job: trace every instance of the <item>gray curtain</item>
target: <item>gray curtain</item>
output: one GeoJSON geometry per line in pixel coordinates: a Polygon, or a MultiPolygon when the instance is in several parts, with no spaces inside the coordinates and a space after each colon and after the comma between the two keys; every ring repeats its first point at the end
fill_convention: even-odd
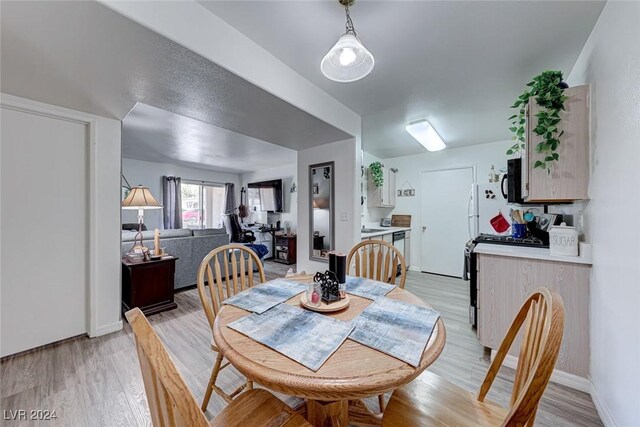
{"type": "Polygon", "coordinates": [[[235,185],[232,183],[225,183],[225,196],[226,200],[225,202],[224,213],[228,215],[234,213],[237,207],[236,203],[235,192],[235,185]]]}
{"type": "Polygon", "coordinates": [[[163,176],[162,180],[163,184],[163,217],[164,229],[178,229],[182,228],[181,205],[181,177],[163,176]]]}

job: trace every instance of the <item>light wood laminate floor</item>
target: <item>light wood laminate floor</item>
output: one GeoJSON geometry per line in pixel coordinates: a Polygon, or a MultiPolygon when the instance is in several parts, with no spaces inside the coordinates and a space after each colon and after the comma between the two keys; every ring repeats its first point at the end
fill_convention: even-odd
{"type": "MultiPolygon", "coordinates": [[[[48,422],[12,422],[3,420],[1,425],[94,426],[149,426],[150,419],[131,331],[127,324],[122,331],[94,339],[82,338],[4,360],[1,364],[1,408],[6,419],[9,410],[30,409],[55,410],[58,418],[48,422]]],[[[476,392],[489,364],[488,355],[475,337],[475,333],[467,322],[468,284],[460,280],[413,272],[409,272],[406,289],[420,296],[442,314],[447,330],[447,343],[443,353],[430,369],[458,385],[476,392]]],[[[196,398],[201,402],[215,358],[210,348],[211,333],[201,308],[196,289],[176,294],[178,309],[151,316],[150,321],[160,336],[196,398]]],[[[589,395],[550,383],[542,399],[536,420],[536,426],[593,426],[602,425],[589,395]]],[[[503,368],[488,397],[507,407],[514,373],[513,369],[503,368]]],[[[231,390],[242,381],[241,375],[231,367],[222,371],[219,381],[223,388],[231,390]]],[[[268,261],[266,270],[268,278],[283,277],[288,267],[268,261]]],[[[226,405],[214,392],[206,414],[211,418],[226,405]]],[[[300,400],[280,395],[287,403],[294,405],[300,400]]],[[[370,403],[374,408],[377,401],[374,397],[370,403]]]]}

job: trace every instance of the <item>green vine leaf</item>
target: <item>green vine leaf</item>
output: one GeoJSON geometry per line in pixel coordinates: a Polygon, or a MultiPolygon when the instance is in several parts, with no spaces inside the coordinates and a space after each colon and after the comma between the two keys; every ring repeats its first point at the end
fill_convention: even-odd
{"type": "Polygon", "coordinates": [[[561,121],[560,112],[564,110],[567,97],[560,85],[564,79],[561,71],[544,71],[526,84],[527,89],[519,96],[511,107],[517,109],[518,114],[510,116],[508,120],[512,123],[509,129],[514,135],[513,139],[518,141],[517,147],[511,147],[507,150],[506,155],[519,154],[525,147],[526,106],[532,97],[541,109],[535,115],[535,124],[531,123],[534,133],[543,139],[534,147],[537,152],[545,155],[545,161],[537,160],[534,164],[534,168],[546,169],[550,173],[551,165],[559,160],[559,155],[556,151],[560,144],[560,138],[565,132],[558,127],[561,121]]]}
{"type": "Polygon", "coordinates": [[[369,167],[373,181],[376,187],[380,187],[382,186],[384,181],[383,166],[381,162],[374,162],[369,165],[369,167]]]}

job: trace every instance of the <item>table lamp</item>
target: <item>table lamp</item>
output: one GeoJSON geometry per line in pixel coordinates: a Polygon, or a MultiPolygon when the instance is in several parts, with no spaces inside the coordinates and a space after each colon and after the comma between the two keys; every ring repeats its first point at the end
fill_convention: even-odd
{"type": "Polygon", "coordinates": [[[131,252],[143,253],[149,250],[143,246],[142,231],[142,227],[144,219],[144,210],[149,209],[161,209],[163,208],[152,195],[147,187],[141,185],[133,187],[128,195],[122,202],[122,209],[138,209],[138,221],[139,229],[134,240],[134,245],[130,251],[131,252]],[[140,239],[138,243],[138,238],[140,239]]]}

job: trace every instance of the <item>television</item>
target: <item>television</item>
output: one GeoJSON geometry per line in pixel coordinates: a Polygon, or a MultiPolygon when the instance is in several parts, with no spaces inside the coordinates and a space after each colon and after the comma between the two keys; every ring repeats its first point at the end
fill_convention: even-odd
{"type": "Polygon", "coordinates": [[[247,204],[250,211],[264,211],[276,213],[280,213],[283,212],[283,202],[282,179],[268,181],[249,183],[247,193],[247,204]]]}

